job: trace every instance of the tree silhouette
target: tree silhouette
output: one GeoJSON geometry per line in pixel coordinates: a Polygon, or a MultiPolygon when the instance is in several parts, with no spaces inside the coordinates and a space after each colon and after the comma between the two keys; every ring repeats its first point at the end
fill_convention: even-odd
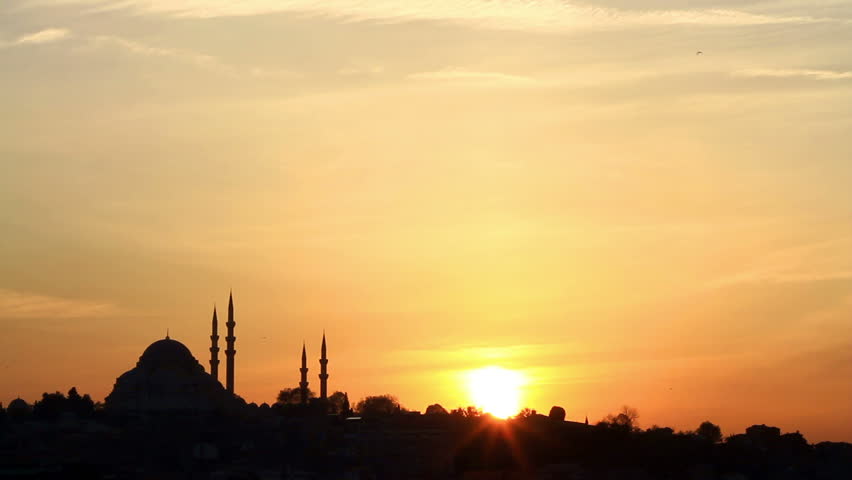
{"type": "Polygon", "coordinates": [[[425,415],[448,415],[448,411],[441,405],[436,403],[428,406],[425,411],[425,415]]]}
{"type": "Polygon", "coordinates": [[[95,404],[88,394],[85,394],[81,397],[78,393],[76,387],[72,387],[68,393],[66,405],[67,410],[81,417],[90,417],[94,412],[95,404]]]}
{"type": "Polygon", "coordinates": [[[638,410],[625,404],[617,414],[609,414],[598,424],[601,424],[615,428],[631,431],[636,427],[637,423],[636,421],[639,417],[638,410]]]}
{"type": "Polygon", "coordinates": [[[348,396],[345,392],[336,391],[328,397],[329,413],[338,414],[345,414],[349,412],[350,406],[348,396]]]}
{"type": "Polygon", "coordinates": [[[555,421],[564,421],[566,417],[566,413],[565,409],[559,406],[553,406],[550,411],[548,417],[555,421]]]}
{"type": "Polygon", "coordinates": [[[525,407],[514,417],[517,419],[526,419],[534,416],[535,415],[535,411],[525,407]]]}
{"type": "Polygon", "coordinates": [[[33,415],[37,418],[50,420],[54,420],[58,418],[62,412],[66,411],[67,407],[67,399],[61,392],[49,393],[44,392],[41,400],[35,402],[33,406],[33,415]]]}
{"type": "MultiPolygon", "coordinates": [[[[300,388],[297,387],[293,388],[284,388],[279,393],[276,400],[276,404],[281,405],[292,405],[301,403],[301,392],[300,388]]],[[[309,399],[315,397],[315,393],[308,388],[307,390],[309,399]]]]}
{"type": "Polygon", "coordinates": [[[365,417],[389,415],[403,411],[402,407],[396,397],[389,394],[368,396],[358,402],[355,408],[356,412],[365,417]]]}
{"type": "Polygon", "coordinates": [[[453,415],[466,418],[475,418],[483,416],[483,412],[480,408],[473,406],[469,406],[464,408],[460,407],[454,410],[449,414],[453,415]]]}
{"type": "Polygon", "coordinates": [[[696,429],[695,433],[699,436],[712,443],[719,443],[722,439],[722,435],[721,428],[709,421],[705,421],[696,429]]]}

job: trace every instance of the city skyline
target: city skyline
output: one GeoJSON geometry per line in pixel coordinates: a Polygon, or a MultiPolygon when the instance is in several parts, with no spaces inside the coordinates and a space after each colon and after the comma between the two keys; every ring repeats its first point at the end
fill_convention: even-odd
{"type": "MultiPolygon", "coordinates": [[[[524,414],[523,410],[546,411],[552,408],[563,408],[556,404],[547,408],[543,405],[532,408],[526,403],[522,403],[522,399],[526,399],[525,390],[533,386],[520,369],[506,369],[499,362],[493,363],[486,363],[480,368],[459,371],[456,379],[458,390],[466,392],[455,399],[463,398],[457,405],[446,401],[448,407],[462,409],[472,407],[480,408],[483,413],[493,414],[498,418],[508,418],[524,414]]],[[[313,398],[313,391],[309,389],[310,370],[306,350],[309,342],[302,340],[300,380],[296,389],[303,405],[308,402],[308,391],[313,398]]],[[[325,400],[327,389],[327,377],[326,334],[323,330],[321,342],[320,356],[316,358],[319,373],[317,375],[321,388],[320,393],[316,398],[325,400]]],[[[233,386],[237,370],[234,363],[228,362],[229,366],[222,387],[249,403],[272,405],[276,403],[274,396],[271,400],[246,398],[233,386]]],[[[218,354],[218,349],[214,350],[218,340],[216,308],[214,304],[213,313],[212,335],[208,337],[213,347],[208,348],[210,357],[206,368],[202,357],[194,357],[206,373],[214,378],[212,365],[218,354]]],[[[234,330],[235,322],[233,291],[230,291],[228,301],[228,313],[229,335],[234,341],[229,348],[235,351],[236,339],[234,330]]],[[[589,413],[567,412],[566,419],[575,422],[589,424],[589,413]]],[[[404,408],[422,412],[428,409],[403,404],[404,408]]],[[[35,401],[41,395],[34,395],[31,400],[19,395],[9,400],[21,399],[35,401]]],[[[172,339],[167,328],[165,340],[174,340],[183,345],[182,339],[172,339]]],[[[608,412],[600,417],[601,421],[619,409],[611,408],[608,412]]],[[[366,392],[360,398],[368,397],[379,392],[366,392]]],[[[281,389],[286,389],[289,384],[285,379],[281,385],[281,389]]],[[[346,390],[333,385],[333,390],[340,391],[346,390]]],[[[592,410],[596,412],[602,407],[594,406],[592,410]]],[[[441,402],[429,401],[429,405],[436,404],[441,402]]],[[[291,374],[298,369],[291,367],[291,374]]],[[[388,391],[381,395],[393,395],[388,391]]],[[[635,425],[641,425],[640,421],[635,421],[635,425]]],[[[95,401],[100,398],[95,394],[95,401]]],[[[49,389],[43,393],[54,391],[49,389]]],[[[58,393],[62,388],[55,389],[58,393]]]]}
{"type": "Polygon", "coordinates": [[[0,3],[0,228],[0,402],[75,387],[99,400],[108,394],[116,376],[136,364],[141,350],[169,330],[209,370],[211,309],[220,306],[219,381],[226,383],[225,295],[232,287],[238,303],[235,391],[250,402],[273,402],[281,388],[296,386],[303,340],[314,376],[323,328],[330,334],[329,388],[348,392],[352,400],[389,392],[414,411],[436,402],[450,409],[473,403],[468,374],[493,367],[519,374],[520,404],[543,412],[559,404],[571,419],[599,419],[627,404],[640,410],[639,425],[692,429],[708,418],[730,433],[761,423],[804,433],[810,441],[852,439],[852,206],[852,144],[847,137],[852,128],[852,5],[842,0],[705,0],[591,1],[450,0],[290,2],[202,0],[7,0],[0,3]]]}

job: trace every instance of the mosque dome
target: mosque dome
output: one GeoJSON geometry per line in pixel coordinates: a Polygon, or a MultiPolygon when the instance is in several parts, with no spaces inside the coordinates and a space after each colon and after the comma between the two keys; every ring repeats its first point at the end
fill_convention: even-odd
{"type": "Polygon", "coordinates": [[[111,410],[132,413],[208,412],[228,410],[238,401],[235,396],[227,392],[219,382],[207,373],[188,348],[180,342],[167,337],[153,343],[145,349],[135,367],[118,377],[112,391],[105,399],[106,407],[111,410]]]}
{"type": "Polygon", "coordinates": [[[137,366],[151,370],[162,369],[171,369],[184,370],[188,372],[204,372],[203,368],[200,364],[193,356],[189,349],[180,342],[167,337],[151,344],[143,353],[137,366]]]}
{"type": "Polygon", "coordinates": [[[22,416],[27,414],[31,412],[31,407],[26,401],[19,397],[11,401],[6,409],[7,414],[13,417],[22,416]]]}

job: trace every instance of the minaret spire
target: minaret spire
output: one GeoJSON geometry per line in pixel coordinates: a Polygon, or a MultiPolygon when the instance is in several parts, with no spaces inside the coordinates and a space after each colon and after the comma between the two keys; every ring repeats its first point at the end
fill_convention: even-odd
{"type": "Polygon", "coordinates": [[[234,393],[234,358],[236,353],[235,346],[236,337],[234,335],[234,329],[235,325],[234,316],[234,309],[232,292],[229,293],[228,318],[226,325],[227,329],[226,344],[226,348],[225,352],[226,356],[226,388],[229,393],[234,393]]]}
{"type": "Polygon", "coordinates": [[[329,376],[327,372],[327,367],[328,361],[327,357],[326,338],[324,330],[322,340],[320,364],[320,372],[319,376],[320,382],[320,398],[323,400],[327,400],[327,381],[329,376]]]}
{"type": "Polygon", "coordinates": [[[307,374],[308,370],[307,365],[307,359],[305,343],[303,341],[303,348],[302,352],[300,374],[301,372],[301,380],[299,384],[300,389],[301,401],[303,405],[307,404],[308,400],[308,385],[307,374]]]}
{"type": "Polygon", "coordinates": [[[216,307],[214,303],[214,308],[212,320],[212,332],[210,337],[211,341],[211,345],[210,350],[211,354],[210,365],[210,372],[211,376],[218,381],[218,369],[219,363],[218,354],[219,350],[218,343],[219,338],[218,331],[218,324],[216,307]]]}

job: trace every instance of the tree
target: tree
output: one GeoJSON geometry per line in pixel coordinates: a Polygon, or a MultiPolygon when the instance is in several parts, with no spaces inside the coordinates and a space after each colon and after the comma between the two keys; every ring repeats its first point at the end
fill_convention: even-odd
{"type": "Polygon", "coordinates": [[[482,416],[483,412],[480,408],[473,406],[469,406],[465,408],[460,407],[449,413],[452,415],[467,418],[477,418],[482,416]]]}
{"type": "Polygon", "coordinates": [[[550,411],[548,417],[552,420],[562,422],[566,419],[566,413],[565,409],[559,406],[553,406],[550,411]]]}
{"type": "Polygon", "coordinates": [[[636,421],[639,417],[638,410],[632,407],[624,405],[618,414],[609,414],[599,423],[617,428],[624,429],[629,431],[634,429],[638,423],[636,421]]]}
{"type": "Polygon", "coordinates": [[[699,425],[695,432],[698,436],[712,443],[717,443],[721,442],[722,438],[722,432],[720,427],[716,425],[709,421],[705,421],[699,425]]]}
{"type": "Polygon", "coordinates": [[[533,417],[535,415],[535,411],[525,407],[514,417],[517,419],[525,419],[533,417]]]}
{"type": "Polygon", "coordinates": [[[368,396],[358,402],[355,409],[359,414],[366,417],[390,415],[397,413],[403,410],[397,398],[389,394],[368,396]]]}
{"type": "Polygon", "coordinates": [[[779,446],[786,455],[793,456],[801,456],[807,454],[811,448],[803,435],[798,431],[791,433],[785,433],[780,436],[780,441],[779,446]]]}
{"type": "MultiPolygon", "coordinates": [[[[300,388],[296,387],[297,388],[286,388],[280,391],[277,397],[276,403],[280,405],[292,405],[301,403],[301,392],[300,388]]],[[[308,395],[308,399],[314,398],[315,394],[309,388],[307,389],[308,395]]]]}
{"type": "Polygon", "coordinates": [[[336,391],[328,397],[329,413],[338,414],[347,414],[350,410],[350,406],[348,396],[345,392],[336,391]]]}
{"type": "Polygon", "coordinates": [[[72,387],[68,392],[67,401],[67,410],[81,417],[90,417],[94,412],[95,404],[89,395],[85,394],[81,397],[78,393],[76,387],[72,387]]]}
{"type": "Polygon", "coordinates": [[[62,412],[67,411],[67,399],[62,393],[58,392],[52,393],[51,394],[44,392],[41,400],[35,402],[33,406],[33,414],[36,418],[54,420],[58,418],[62,412]]]}
{"type": "Polygon", "coordinates": [[[669,427],[661,427],[657,425],[653,425],[645,431],[645,433],[655,437],[668,437],[674,435],[674,430],[669,427]]]}
{"type": "Polygon", "coordinates": [[[448,415],[448,411],[444,407],[439,404],[433,404],[426,407],[425,415],[448,415]]]}

